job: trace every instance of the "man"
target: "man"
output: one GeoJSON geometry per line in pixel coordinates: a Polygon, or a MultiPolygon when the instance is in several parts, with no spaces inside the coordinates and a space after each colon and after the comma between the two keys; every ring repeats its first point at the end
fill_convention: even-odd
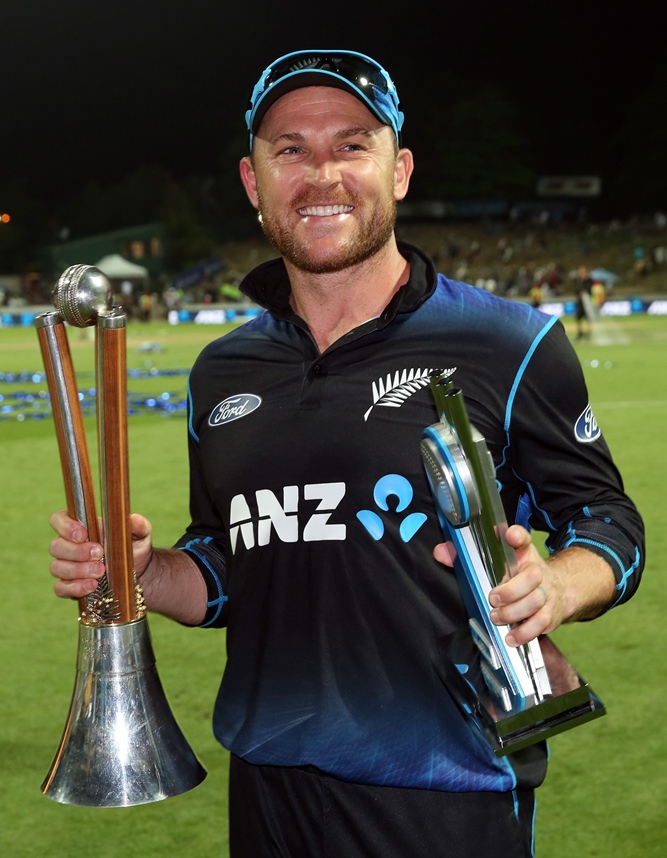
{"type": "Polygon", "coordinates": [[[595,319],[595,307],[592,296],[592,290],[593,282],[588,270],[585,266],[581,266],[577,271],[576,286],[576,310],[575,315],[577,334],[577,340],[591,337],[592,326],[595,319]]]}
{"type": "MultiPolygon", "coordinates": [[[[521,524],[509,528],[507,538],[517,552],[521,572],[490,592],[494,622],[515,624],[507,641],[517,646],[568,621],[596,616],[634,593],[643,562],[642,528],[593,418],[579,365],[556,319],[436,275],[425,254],[394,239],[395,206],[408,190],[414,158],[399,142],[403,118],[394,86],[386,72],[367,56],[343,51],[289,54],[268,68],[256,86],[246,116],[252,153],[241,162],[241,178],[265,232],[282,256],[250,273],[241,288],[268,312],[204,349],[191,374],[189,428],[192,521],[176,549],[153,549],[148,520],[133,515],[135,565],[149,607],[190,625],[228,625],[228,660],[214,714],[214,733],[231,752],[230,835],[232,856],[401,856],[530,856],[535,789],[545,775],[546,751],[541,745],[499,760],[457,708],[437,675],[440,639],[468,625],[420,459],[421,430],[438,419],[427,384],[431,370],[448,372],[465,393],[472,421],[488,440],[509,519],[546,530],[552,557],[543,562],[521,524]]],[[[77,598],[93,590],[103,570],[101,546],[87,543],[85,529],[60,512],[53,517],[52,570],[58,595],[77,598]]]]}

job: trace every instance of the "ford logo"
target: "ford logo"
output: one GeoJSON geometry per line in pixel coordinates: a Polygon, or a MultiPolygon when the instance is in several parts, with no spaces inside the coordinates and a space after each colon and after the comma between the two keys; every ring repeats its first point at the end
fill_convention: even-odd
{"type": "Polygon", "coordinates": [[[245,416],[251,413],[259,407],[262,401],[261,397],[254,394],[244,393],[229,397],[217,405],[212,411],[208,421],[209,425],[213,427],[228,423],[245,416]]]}
{"type": "Polygon", "coordinates": [[[601,435],[601,431],[591,408],[590,403],[577,420],[575,427],[575,436],[578,441],[582,443],[590,443],[596,441],[601,435]]]}

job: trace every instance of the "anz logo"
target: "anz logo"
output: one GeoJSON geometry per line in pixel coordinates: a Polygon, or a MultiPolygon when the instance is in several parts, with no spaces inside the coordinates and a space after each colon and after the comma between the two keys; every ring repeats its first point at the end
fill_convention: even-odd
{"type": "MultiPolygon", "coordinates": [[[[343,482],[309,484],[302,486],[287,486],[282,489],[282,500],[270,489],[260,489],[255,492],[257,515],[253,516],[245,495],[238,494],[232,498],[230,505],[230,549],[235,554],[241,543],[247,549],[268,544],[274,536],[280,541],[286,543],[345,540],[347,536],[347,524],[329,520],[345,496],[347,485],[343,482]],[[299,510],[301,500],[317,504],[303,526],[300,521],[299,510]]],[[[413,498],[413,489],[406,478],[396,474],[389,474],[378,480],[373,491],[373,498],[378,509],[390,513],[389,498],[396,497],[395,514],[406,510],[413,498]]],[[[370,536],[377,541],[385,535],[385,523],[378,513],[369,509],[362,509],[355,516],[370,536]]],[[[428,518],[424,513],[414,512],[403,517],[399,526],[400,539],[405,543],[410,541],[428,518]]]]}
{"type": "Polygon", "coordinates": [[[329,523],[330,515],[338,506],[345,494],[346,486],[343,482],[328,483],[308,484],[303,487],[303,499],[307,501],[319,501],[317,506],[300,533],[298,512],[300,497],[300,486],[288,486],[283,488],[282,504],[271,490],[262,489],[255,492],[258,515],[257,521],[253,520],[248,502],[243,494],[236,495],[230,503],[230,546],[235,554],[240,536],[246,548],[266,545],[270,542],[273,531],[280,541],[288,543],[303,541],[344,540],[346,536],[346,524],[329,523]]]}

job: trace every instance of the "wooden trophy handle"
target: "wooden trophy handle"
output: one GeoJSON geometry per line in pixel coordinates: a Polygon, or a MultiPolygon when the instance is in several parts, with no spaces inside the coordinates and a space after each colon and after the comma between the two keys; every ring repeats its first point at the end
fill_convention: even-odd
{"type": "Polygon", "coordinates": [[[126,359],[126,315],[119,310],[98,316],[97,387],[98,411],[98,438],[100,457],[101,501],[105,535],[105,552],[109,582],[119,609],[118,622],[125,623],[138,619],[135,575],[133,561],[130,518],[126,359]]]}
{"type": "MultiPolygon", "coordinates": [[[[35,321],[49,390],[65,487],[67,509],[70,517],[77,519],[87,528],[89,541],[100,542],[92,474],[83,418],[69,345],[63,318],[59,312],[51,312],[38,316],[35,321]]],[[[86,607],[86,597],[79,600],[79,610],[82,615],[86,607]]]]}

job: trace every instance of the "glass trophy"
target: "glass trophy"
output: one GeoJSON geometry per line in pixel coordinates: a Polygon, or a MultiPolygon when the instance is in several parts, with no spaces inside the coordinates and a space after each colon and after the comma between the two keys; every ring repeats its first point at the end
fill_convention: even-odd
{"type": "Polygon", "coordinates": [[[441,376],[430,380],[441,421],[425,429],[421,444],[422,456],[443,533],[456,550],[455,571],[469,617],[469,634],[454,635],[443,641],[439,675],[463,713],[475,723],[500,757],[605,714],[605,706],[546,635],[519,647],[509,647],[504,640],[511,627],[495,625],[490,618],[489,592],[498,584],[519,572],[516,556],[504,537],[508,526],[498,490],[492,458],[481,433],[470,423],[462,392],[441,376]]]}

